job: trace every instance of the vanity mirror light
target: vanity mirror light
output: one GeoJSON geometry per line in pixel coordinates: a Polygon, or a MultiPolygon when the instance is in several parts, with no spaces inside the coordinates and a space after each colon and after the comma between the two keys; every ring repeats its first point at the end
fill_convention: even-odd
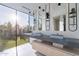
{"type": "Polygon", "coordinates": [[[54,31],[66,31],[66,16],[64,15],[59,16],[53,17],[53,19],[54,31]]]}

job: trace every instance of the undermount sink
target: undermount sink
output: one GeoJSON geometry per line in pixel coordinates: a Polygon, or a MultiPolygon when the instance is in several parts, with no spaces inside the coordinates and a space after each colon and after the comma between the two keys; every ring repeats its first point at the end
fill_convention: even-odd
{"type": "Polygon", "coordinates": [[[33,32],[31,36],[40,36],[38,37],[42,36],[42,33],[38,32],[34,32],[34,34],[33,32]]]}
{"type": "Polygon", "coordinates": [[[58,35],[54,34],[49,36],[51,37],[49,38],[58,39],[63,39],[64,38],[63,35],[58,35]]]}
{"type": "Polygon", "coordinates": [[[40,32],[35,32],[37,33],[32,33],[31,37],[39,39],[45,41],[56,43],[60,44],[70,47],[74,48],[72,47],[79,48],[79,39],[71,38],[64,37],[64,36],[59,34],[53,33],[46,33],[42,32],[44,33],[40,32]]]}

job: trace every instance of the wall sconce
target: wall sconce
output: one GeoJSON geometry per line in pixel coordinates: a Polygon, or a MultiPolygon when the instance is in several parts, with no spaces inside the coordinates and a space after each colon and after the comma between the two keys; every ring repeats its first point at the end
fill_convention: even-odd
{"type": "Polygon", "coordinates": [[[46,10],[42,9],[43,12],[46,10]]]}
{"type": "Polygon", "coordinates": [[[49,12],[46,12],[46,19],[49,19],[49,12]]]}
{"type": "Polygon", "coordinates": [[[77,30],[77,4],[68,4],[68,27],[70,31],[72,31],[73,32],[77,30]],[[73,6],[73,5],[75,5],[73,6]],[[74,6],[76,6],[74,7],[74,6]],[[72,7],[73,6],[73,7],[72,7]],[[72,7],[72,8],[71,7],[72,7]]]}

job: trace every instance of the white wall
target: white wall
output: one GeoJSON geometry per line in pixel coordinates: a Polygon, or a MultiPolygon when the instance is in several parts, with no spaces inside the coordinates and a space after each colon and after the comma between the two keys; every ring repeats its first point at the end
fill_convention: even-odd
{"type": "MultiPolygon", "coordinates": [[[[79,4],[77,4],[77,24],[78,24],[78,28],[77,31],[74,32],[69,31],[69,29],[68,29],[68,4],[67,3],[62,3],[61,6],[58,6],[57,3],[52,3],[50,4],[50,31],[54,32],[54,33],[58,33],[64,35],[66,37],[78,38],[79,39],[79,11],[78,10],[79,10],[79,4]],[[62,16],[62,15],[66,15],[66,31],[56,31],[54,30],[54,25],[53,25],[53,17],[55,17],[55,16],[62,16]]],[[[46,27],[45,27],[45,14],[42,14],[43,16],[42,16],[42,31],[46,31],[46,27]]],[[[44,5],[42,6],[44,8],[43,6],[46,6],[44,5]]],[[[38,19],[38,16],[37,19],[38,19]]],[[[38,10],[37,10],[38,11],[38,10]]],[[[38,25],[38,24],[37,24],[38,25]]],[[[38,28],[37,29],[38,29],[38,28]]],[[[38,30],[37,31],[38,31],[38,30]]]]}
{"type": "Polygon", "coordinates": [[[60,4],[62,5],[58,7],[56,3],[54,4],[50,4],[50,9],[51,7],[50,12],[51,17],[50,15],[51,18],[51,22],[50,20],[51,24],[51,31],[57,33],[61,34],[67,37],[78,38],[79,40],[79,10],[78,12],[79,8],[79,4],[77,4],[77,13],[78,11],[77,15],[77,19],[78,27],[77,31],[73,32],[69,31],[68,26],[68,4],[60,4]],[[66,15],[66,31],[56,31],[54,30],[53,21],[53,17],[57,16],[61,16],[59,15],[66,15]]]}

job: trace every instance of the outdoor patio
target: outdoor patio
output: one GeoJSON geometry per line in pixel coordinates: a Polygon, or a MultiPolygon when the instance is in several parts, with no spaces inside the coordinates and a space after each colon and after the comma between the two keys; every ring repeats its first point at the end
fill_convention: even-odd
{"type": "MultiPolygon", "coordinates": [[[[26,44],[21,45],[17,47],[18,56],[40,56],[43,55],[39,53],[32,49],[32,47],[30,43],[26,43],[26,44]]],[[[16,56],[16,47],[12,48],[5,50],[2,52],[0,52],[0,56],[16,56]]]]}

